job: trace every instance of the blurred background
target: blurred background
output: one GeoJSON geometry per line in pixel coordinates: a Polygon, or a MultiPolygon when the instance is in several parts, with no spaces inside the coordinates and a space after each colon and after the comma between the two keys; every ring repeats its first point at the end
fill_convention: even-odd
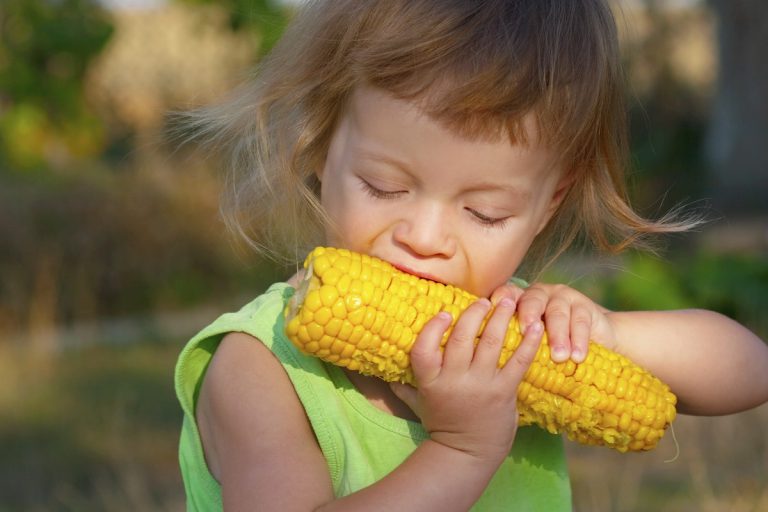
{"type": "MultiPolygon", "coordinates": [[[[176,450],[181,417],[172,386],[174,360],[187,338],[222,312],[237,308],[286,273],[235,245],[225,234],[216,209],[222,175],[193,148],[168,142],[168,113],[213,101],[247,77],[251,67],[277,39],[296,4],[265,0],[2,0],[0,7],[0,433],[0,511],[184,510],[176,450]]],[[[757,0],[726,2],[639,0],[620,4],[633,140],[631,187],[634,204],[646,215],[657,216],[680,204],[711,219],[697,232],[670,238],[657,255],[628,254],[609,258],[570,253],[547,276],[571,284],[611,309],[703,307],[725,312],[768,340],[768,212],[768,3],[757,0]]],[[[568,443],[577,511],[768,511],[768,408],[764,407],[722,419],[680,417],[657,450],[646,454],[621,455],[568,443]]]]}

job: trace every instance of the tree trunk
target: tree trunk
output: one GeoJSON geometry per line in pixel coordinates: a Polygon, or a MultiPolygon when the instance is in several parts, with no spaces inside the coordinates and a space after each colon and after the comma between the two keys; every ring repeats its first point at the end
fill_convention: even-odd
{"type": "Polygon", "coordinates": [[[719,63],[718,84],[706,144],[706,158],[709,165],[710,187],[715,209],[729,216],[764,214],[768,211],[768,3],[764,0],[709,0],[717,17],[718,27],[719,63]]]}

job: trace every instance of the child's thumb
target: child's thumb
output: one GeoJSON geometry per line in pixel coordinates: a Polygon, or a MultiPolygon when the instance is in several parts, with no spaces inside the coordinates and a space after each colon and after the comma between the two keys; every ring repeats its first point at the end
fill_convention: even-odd
{"type": "Polygon", "coordinates": [[[390,382],[390,388],[396,396],[408,406],[416,415],[420,417],[420,414],[418,409],[417,392],[416,388],[410,385],[397,382],[390,382]]]}

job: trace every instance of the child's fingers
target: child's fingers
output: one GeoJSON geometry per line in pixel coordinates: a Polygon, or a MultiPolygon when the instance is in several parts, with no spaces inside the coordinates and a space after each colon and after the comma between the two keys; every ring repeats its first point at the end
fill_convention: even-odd
{"type": "Polygon", "coordinates": [[[573,305],[571,313],[571,324],[570,328],[571,348],[571,359],[575,362],[582,362],[585,358],[587,353],[589,340],[592,330],[592,317],[588,308],[578,305],[573,305]]]}
{"type": "Polygon", "coordinates": [[[509,384],[516,388],[522,380],[532,362],[536,359],[536,355],[540,346],[544,330],[543,322],[537,321],[529,326],[525,331],[522,339],[518,347],[499,373],[501,377],[510,381],[509,384]]]}
{"type": "Polygon", "coordinates": [[[518,298],[516,307],[521,329],[523,333],[531,323],[541,320],[545,312],[548,303],[550,299],[549,293],[543,288],[533,285],[524,291],[524,293],[518,298]]]}
{"type": "Polygon", "coordinates": [[[472,362],[472,367],[483,373],[490,375],[496,374],[499,359],[509,325],[511,319],[515,311],[515,304],[510,298],[506,297],[500,301],[489,319],[477,345],[472,362]]]}
{"type": "Polygon", "coordinates": [[[514,303],[516,303],[520,296],[524,293],[523,289],[511,283],[507,283],[495,289],[492,293],[490,299],[492,305],[496,306],[505,298],[509,298],[514,303]]]}
{"type": "Polygon", "coordinates": [[[412,368],[416,382],[420,384],[428,383],[435,379],[439,374],[442,366],[443,359],[440,349],[440,343],[444,334],[451,324],[452,319],[450,314],[446,312],[440,312],[426,323],[416,339],[410,352],[410,359],[412,368]]]}
{"type": "Polygon", "coordinates": [[[553,297],[547,305],[544,316],[552,360],[556,362],[564,362],[571,356],[571,334],[572,316],[571,305],[566,299],[559,297],[553,297]]]}
{"type": "Polygon", "coordinates": [[[443,361],[443,369],[449,372],[463,372],[468,369],[472,361],[475,347],[474,343],[483,320],[492,305],[488,299],[482,298],[476,301],[465,310],[457,321],[445,346],[443,361]]]}

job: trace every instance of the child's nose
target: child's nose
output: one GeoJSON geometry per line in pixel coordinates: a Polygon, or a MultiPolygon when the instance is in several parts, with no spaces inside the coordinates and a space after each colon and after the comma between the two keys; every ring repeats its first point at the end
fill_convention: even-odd
{"type": "Polygon", "coordinates": [[[435,256],[448,257],[452,256],[456,246],[455,239],[452,233],[452,224],[448,214],[439,204],[426,204],[404,213],[404,219],[395,227],[394,236],[396,242],[408,247],[412,252],[422,257],[435,256]]]}

